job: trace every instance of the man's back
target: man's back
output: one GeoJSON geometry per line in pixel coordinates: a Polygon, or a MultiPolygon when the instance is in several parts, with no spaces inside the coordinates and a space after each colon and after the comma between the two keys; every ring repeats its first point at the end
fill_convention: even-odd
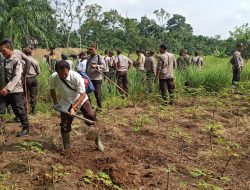
{"type": "Polygon", "coordinates": [[[131,62],[129,58],[128,57],[121,54],[116,58],[116,61],[115,61],[117,65],[117,71],[121,71],[124,72],[128,71],[129,65],[131,62]]]}
{"type": "Polygon", "coordinates": [[[173,78],[173,71],[175,64],[175,58],[173,54],[171,53],[165,52],[165,53],[160,55],[159,58],[157,68],[160,69],[160,73],[159,77],[160,79],[164,79],[173,78]]]}

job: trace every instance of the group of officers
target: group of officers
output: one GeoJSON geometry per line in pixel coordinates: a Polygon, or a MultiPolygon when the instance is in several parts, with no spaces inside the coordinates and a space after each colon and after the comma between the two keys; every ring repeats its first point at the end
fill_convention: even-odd
{"type": "MultiPolygon", "coordinates": [[[[175,88],[174,75],[174,67],[184,69],[193,64],[200,68],[203,66],[203,60],[199,53],[195,51],[195,56],[191,59],[186,50],[181,50],[177,61],[173,54],[167,51],[167,46],[163,44],[159,47],[159,54],[155,55],[153,51],[145,52],[137,50],[137,60],[133,62],[118,49],[115,57],[113,51],[106,50],[104,56],[97,53],[97,47],[95,43],[89,43],[87,52],[81,52],[78,56],[70,55],[74,58],[78,58],[77,63],[75,68],[73,68],[73,62],[68,58],[71,57],[63,53],[60,60],[57,60],[54,47],[49,54],[45,56],[48,67],[51,72],[50,83],[50,92],[53,102],[53,106],[55,110],[61,113],[61,133],[64,149],[70,149],[70,136],[72,121],[78,110],[81,111],[84,117],[94,122],[85,122],[88,126],[93,125],[96,120],[96,111],[102,111],[102,85],[103,79],[108,80],[109,90],[111,91],[110,85],[114,84],[123,96],[128,96],[128,71],[133,66],[137,69],[137,78],[142,84],[147,83],[148,94],[153,91],[153,81],[159,81],[159,87],[164,102],[168,101],[167,94],[168,91],[170,101],[168,102],[171,106],[174,102],[174,92],[175,88]],[[98,108],[94,110],[91,104],[89,93],[94,92],[98,108]]],[[[5,114],[10,104],[16,117],[21,120],[22,130],[17,133],[17,138],[29,134],[29,123],[27,113],[27,96],[30,100],[31,114],[36,114],[37,78],[40,72],[39,64],[32,56],[32,49],[26,48],[21,51],[13,49],[12,40],[7,39],[0,41],[0,51],[1,55],[0,68],[0,115],[5,114]]],[[[241,56],[241,52],[243,48],[243,44],[239,43],[231,60],[233,67],[233,82],[240,82],[240,74],[243,64],[243,60],[241,56]]],[[[97,127],[93,127],[90,133],[96,143],[98,150],[104,151],[104,147],[100,139],[99,131],[97,127]]]]}

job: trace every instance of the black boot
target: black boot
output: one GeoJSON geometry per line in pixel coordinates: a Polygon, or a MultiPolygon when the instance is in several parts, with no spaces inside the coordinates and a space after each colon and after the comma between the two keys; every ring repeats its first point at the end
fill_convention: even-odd
{"type": "Polygon", "coordinates": [[[27,128],[22,128],[22,130],[21,131],[17,133],[16,137],[21,137],[29,134],[29,129],[27,128]]]}
{"type": "Polygon", "coordinates": [[[61,133],[63,142],[63,146],[65,150],[70,148],[70,132],[65,132],[67,133],[61,133]]]}
{"type": "Polygon", "coordinates": [[[20,118],[16,116],[15,115],[15,119],[14,117],[10,122],[11,123],[20,123],[20,118]]]}
{"type": "Polygon", "coordinates": [[[30,113],[32,115],[36,115],[36,111],[35,107],[32,107],[30,113]]]}

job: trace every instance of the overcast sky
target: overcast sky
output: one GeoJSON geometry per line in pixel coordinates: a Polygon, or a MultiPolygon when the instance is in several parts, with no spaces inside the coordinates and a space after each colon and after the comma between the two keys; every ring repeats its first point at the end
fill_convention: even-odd
{"type": "Polygon", "coordinates": [[[192,25],[195,34],[200,34],[210,36],[221,35],[223,38],[227,38],[229,35],[229,31],[233,30],[235,26],[239,26],[244,24],[248,22],[250,23],[250,0],[87,0],[87,4],[96,3],[102,6],[104,11],[106,11],[112,8],[118,10],[124,17],[126,14],[126,10],[128,13],[128,17],[138,18],[138,19],[142,16],[146,15],[151,18],[155,18],[152,11],[163,8],[171,14],[180,14],[186,17],[188,23],[192,25]]]}

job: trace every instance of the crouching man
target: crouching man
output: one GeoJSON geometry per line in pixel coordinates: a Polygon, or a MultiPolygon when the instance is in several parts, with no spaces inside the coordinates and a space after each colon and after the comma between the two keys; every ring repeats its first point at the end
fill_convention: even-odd
{"type": "MultiPolygon", "coordinates": [[[[56,63],[55,68],[56,72],[51,75],[50,82],[50,92],[54,105],[54,110],[61,112],[61,132],[63,143],[64,149],[70,149],[70,136],[71,128],[73,117],[76,113],[77,109],[80,109],[84,117],[95,122],[97,119],[91,104],[88,99],[85,89],[84,81],[80,75],[75,72],[70,70],[69,64],[66,61],[62,60],[56,63]],[[57,94],[58,93],[60,96],[60,101],[58,101],[57,94]],[[69,114],[62,113],[62,111],[68,111],[69,114]]],[[[97,147],[100,151],[104,150],[103,146],[100,140],[99,134],[95,131],[95,137],[94,137],[96,141],[97,147]]],[[[85,124],[90,125],[89,122],[85,124]]]]}

